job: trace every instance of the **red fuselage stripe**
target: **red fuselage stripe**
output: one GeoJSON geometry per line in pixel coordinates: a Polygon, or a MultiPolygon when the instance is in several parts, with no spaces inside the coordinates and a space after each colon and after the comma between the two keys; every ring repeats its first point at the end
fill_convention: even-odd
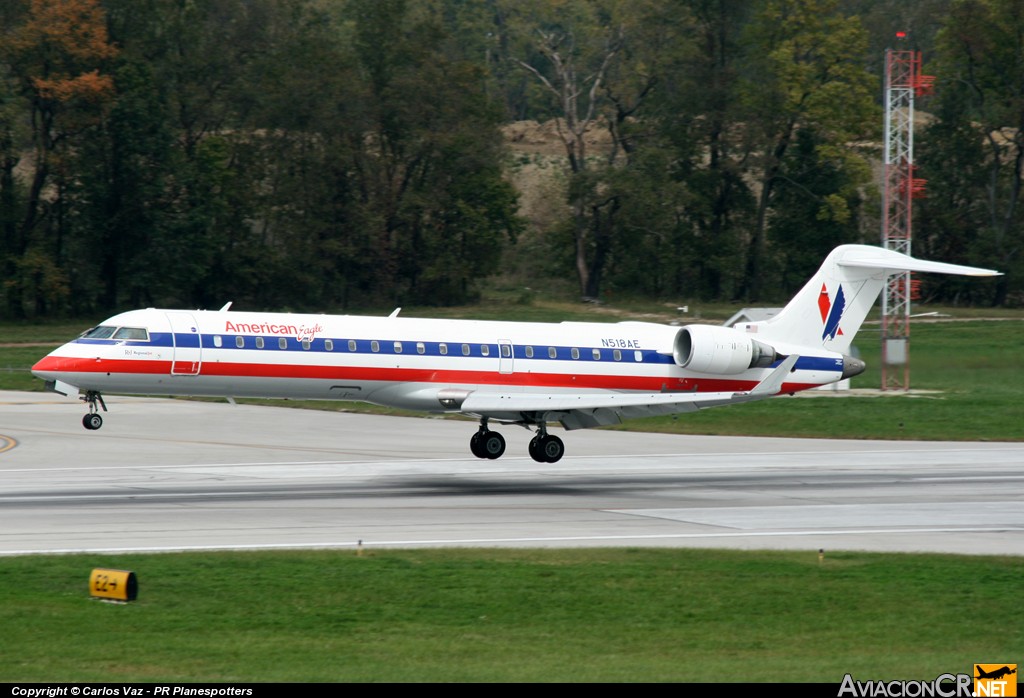
{"type": "MultiPolygon", "coordinates": [[[[494,371],[481,371],[423,368],[374,367],[220,362],[203,362],[199,377],[226,377],[260,379],[305,379],[361,382],[425,383],[471,385],[497,385],[542,388],[593,389],[653,392],[676,391],[722,392],[750,390],[757,384],[756,380],[705,377],[672,378],[661,376],[640,376],[520,372],[505,374],[494,371]]],[[[162,360],[79,358],[48,356],[38,362],[34,368],[38,372],[155,375],[171,375],[172,362],[162,360]]],[[[816,386],[811,384],[786,384],[784,391],[794,391],[816,386]]],[[[182,371],[183,362],[178,362],[178,372],[182,371]]]]}

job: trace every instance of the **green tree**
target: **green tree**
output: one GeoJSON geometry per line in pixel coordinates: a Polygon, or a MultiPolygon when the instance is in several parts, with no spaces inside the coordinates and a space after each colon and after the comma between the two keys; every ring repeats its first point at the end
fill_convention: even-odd
{"type": "Polygon", "coordinates": [[[487,100],[485,74],[480,64],[467,59],[434,10],[442,5],[389,2],[350,1],[325,23],[313,22],[291,38],[272,75],[259,116],[263,129],[252,141],[252,155],[265,174],[257,195],[260,201],[252,226],[264,240],[275,274],[288,274],[289,287],[284,296],[299,304],[329,306],[390,302],[456,303],[474,297],[480,280],[497,269],[503,244],[519,229],[514,191],[502,176],[504,154],[497,126],[499,114],[487,100]]]}
{"type": "Polygon", "coordinates": [[[799,129],[796,134],[791,152],[778,173],[771,225],[771,235],[780,242],[774,249],[774,257],[779,270],[779,296],[789,297],[798,290],[817,269],[831,250],[839,245],[858,241],[861,233],[859,219],[862,206],[862,189],[869,176],[865,163],[851,174],[849,166],[863,163],[829,158],[818,134],[810,129],[799,129]]]}
{"type": "Polygon", "coordinates": [[[936,67],[939,110],[944,124],[929,130],[928,146],[934,166],[923,173],[929,180],[929,188],[951,206],[961,197],[968,198],[957,211],[939,211],[939,200],[927,202],[930,214],[946,233],[967,243],[966,250],[974,262],[1009,272],[997,281],[992,302],[1001,305],[1009,300],[1011,289],[1019,288],[1024,230],[1020,201],[1024,179],[1024,46],[1024,6],[1009,0],[962,0],[953,4],[948,22],[939,35],[936,67]],[[949,162],[958,162],[964,169],[950,168],[949,162]]]}
{"type": "Polygon", "coordinates": [[[682,37],[679,17],[661,2],[601,2],[509,3],[509,13],[521,53],[516,63],[535,79],[536,86],[547,99],[566,158],[570,215],[567,225],[571,235],[575,271],[583,298],[598,298],[606,265],[614,251],[627,249],[614,240],[631,226],[619,219],[624,206],[620,197],[632,187],[616,187],[627,180],[614,170],[628,166],[645,133],[641,123],[646,115],[644,109],[663,74],[664,65],[682,37]],[[588,133],[606,129],[610,136],[608,148],[591,153],[588,133]]]}
{"type": "Polygon", "coordinates": [[[881,118],[873,98],[877,82],[862,63],[867,37],[857,18],[840,15],[836,0],[765,0],[754,18],[745,37],[748,58],[741,90],[749,113],[749,136],[752,140],[758,195],[755,223],[749,239],[742,295],[758,300],[767,277],[766,260],[771,213],[780,176],[798,131],[809,128],[818,134],[816,147],[823,157],[844,168],[859,169],[851,160],[858,157],[848,144],[877,133],[881,118]]]}
{"type": "Polygon", "coordinates": [[[671,180],[686,189],[685,206],[676,217],[672,254],[683,269],[675,277],[687,283],[672,289],[675,293],[685,292],[688,297],[720,298],[733,296],[741,278],[737,260],[743,260],[743,238],[752,225],[754,202],[749,183],[752,145],[744,130],[749,121],[740,101],[739,83],[744,55],[742,36],[751,12],[750,4],[741,0],[685,0],[678,4],[678,14],[692,17],[693,39],[687,50],[678,53],[657,96],[656,115],[663,144],[672,152],[671,180]]]}
{"type": "Polygon", "coordinates": [[[372,262],[377,289],[387,289],[395,301],[412,297],[427,303],[454,303],[470,297],[476,292],[475,280],[496,271],[503,239],[518,230],[513,190],[501,177],[503,154],[497,114],[486,99],[483,70],[463,57],[433,15],[415,12],[404,0],[356,1],[352,3],[355,60],[360,79],[358,93],[344,96],[354,114],[348,152],[356,197],[353,221],[369,230],[371,247],[364,252],[372,262]]]}

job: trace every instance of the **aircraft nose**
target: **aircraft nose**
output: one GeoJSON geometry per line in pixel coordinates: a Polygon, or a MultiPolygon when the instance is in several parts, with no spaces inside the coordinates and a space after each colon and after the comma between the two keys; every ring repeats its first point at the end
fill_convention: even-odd
{"type": "Polygon", "coordinates": [[[65,374],[82,370],[87,361],[68,354],[67,349],[68,345],[64,345],[48,354],[36,362],[31,369],[32,375],[45,380],[52,380],[58,378],[65,374]]]}
{"type": "Polygon", "coordinates": [[[843,357],[843,365],[842,378],[845,379],[862,374],[866,369],[866,363],[860,359],[845,355],[843,357]]]}
{"type": "Polygon", "coordinates": [[[53,378],[55,374],[63,370],[63,363],[60,358],[51,354],[44,357],[38,361],[32,366],[31,371],[33,375],[44,380],[53,378]]]}

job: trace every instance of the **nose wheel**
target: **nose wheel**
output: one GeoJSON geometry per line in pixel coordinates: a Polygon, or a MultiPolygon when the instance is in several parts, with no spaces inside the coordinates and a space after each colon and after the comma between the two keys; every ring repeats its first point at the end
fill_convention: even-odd
{"type": "Polygon", "coordinates": [[[99,413],[99,406],[104,412],[108,410],[99,391],[87,391],[85,395],[81,399],[88,404],[89,409],[89,413],[83,416],[82,423],[85,428],[89,430],[97,430],[102,426],[103,422],[102,416],[99,413]]]}

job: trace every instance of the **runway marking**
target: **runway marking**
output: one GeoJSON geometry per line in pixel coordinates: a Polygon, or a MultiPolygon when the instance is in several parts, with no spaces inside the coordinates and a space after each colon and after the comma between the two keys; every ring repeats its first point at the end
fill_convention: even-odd
{"type": "MultiPolygon", "coordinates": [[[[1024,532],[1024,527],[1003,527],[990,528],[963,527],[880,529],[856,529],[817,531],[770,531],[735,533],[714,533],[572,536],[494,538],[439,539],[375,541],[361,540],[361,547],[365,550],[386,547],[410,547],[467,545],[482,546],[501,544],[519,544],[638,541],[744,538],[798,537],[860,535],[920,534],[925,533],[1011,533],[1024,532]]],[[[360,547],[360,542],[329,542],[262,544],[234,544],[191,546],[148,546],[109,548],[63,548],[57,549],[0,551],[0,557],[7,556],[45,554],[206,552],[248,550],[356,549],[360,547]]]]}
{"type": "Polygon", "coordinates": [[[10,437],[0,434],[0,453],[3,453],[7,451],[11,450],[17,446],[18,444],[17,440],[12,437],[10,437]]]}
{"type": "Polygon", "coordinates": [[[967,481],[972,482],[980,482],[1010,480],[1019,480],[1024,479],[1024,475],[1010,475],[1000,476],[996,475],[986,476],[981,475],[977,476],[972,476],[966,475],[962,477],[922,477],[916,478],[916,481],[923,482],[952,482],[959,483],[967,481]]]}
{"type": "MultiPolygon", "coordinates": [[[[684,458],[717,460],[742,458],[748,461],[753,457],[804,456],[875,456],[881,454],[933,454],[966,453],[976,456],[980,454],[976,448],[946,449],[938,447],[934,449],[921,449],[837,452],[833,451],[800,451],[713,453],[687,452],[652,454],[625,454],[577,455],[568,456],[557,465],[535,463],[528,457],[507,456],[500,461],[483,461],[482,466],[492,465],[497,468],[503,462],[524,461],[533,466],[555,473],[570,470],[564,467],[578,461],[615,458],[620,459],[647,459],[684,458]]],[[[209,468],[347,465],[399,466],[411,463],[422,464],[465,462],[478,462],[464,457],[424,458],[411,456],[407,459],[370,460],[364,459],[355,460],[271,461],[253,461],[234,463],[202,463],[157,465],[143,464],[119,466],[105,465],[91,466],[0,469],[4,473],[35,472],[83,472],[102,471],[209,468]]],[[[979,452],[984,455],[1006,452],[1019,456],[1021,447],[1008,445],[1002,448],[986,448],[979,452]]],[[[786,465],[785,469],[821,468],[822,463],[786,465]]],[[[929,481],[943,481],[950,478],[934,477],[921,479],[929,481]]],[[[993,476],[1008,479],[1018,479],[1023,476],[993,476]]],[[[0,435],[0,439],[8,439],[17,444],[13,439],[0,435]]],[[[878,468],[885,470],[885,464],[879,464],[878,468]]],[[[287,448],[268,445],[267,448],[287,448]]],[[[12,445],[0,450],[8,450],[12,445]]],[[[956,482],[962,478],[953,478],[956,482]]]]}
{"type": "Polygon", "coordinates": [[[401,460],[378,461],[362,460],[342,461],[338,460],[322,461],[245,462],[237,463],[206,463],[155,465],[144,464],[120,466],[106,465],[71,467],[0,469],[0,473],[73,472],[115,471],[130,470],[163,470],[209,468],[275,467],[288,466],[313,466],[336,465],[344,466],[361,465],[386,466],[391,465],[407,465],[411,463],[435,463],[466,462],[466,458],[448,458],[426,459],[410,457],[409,461],[401,460]]]}

